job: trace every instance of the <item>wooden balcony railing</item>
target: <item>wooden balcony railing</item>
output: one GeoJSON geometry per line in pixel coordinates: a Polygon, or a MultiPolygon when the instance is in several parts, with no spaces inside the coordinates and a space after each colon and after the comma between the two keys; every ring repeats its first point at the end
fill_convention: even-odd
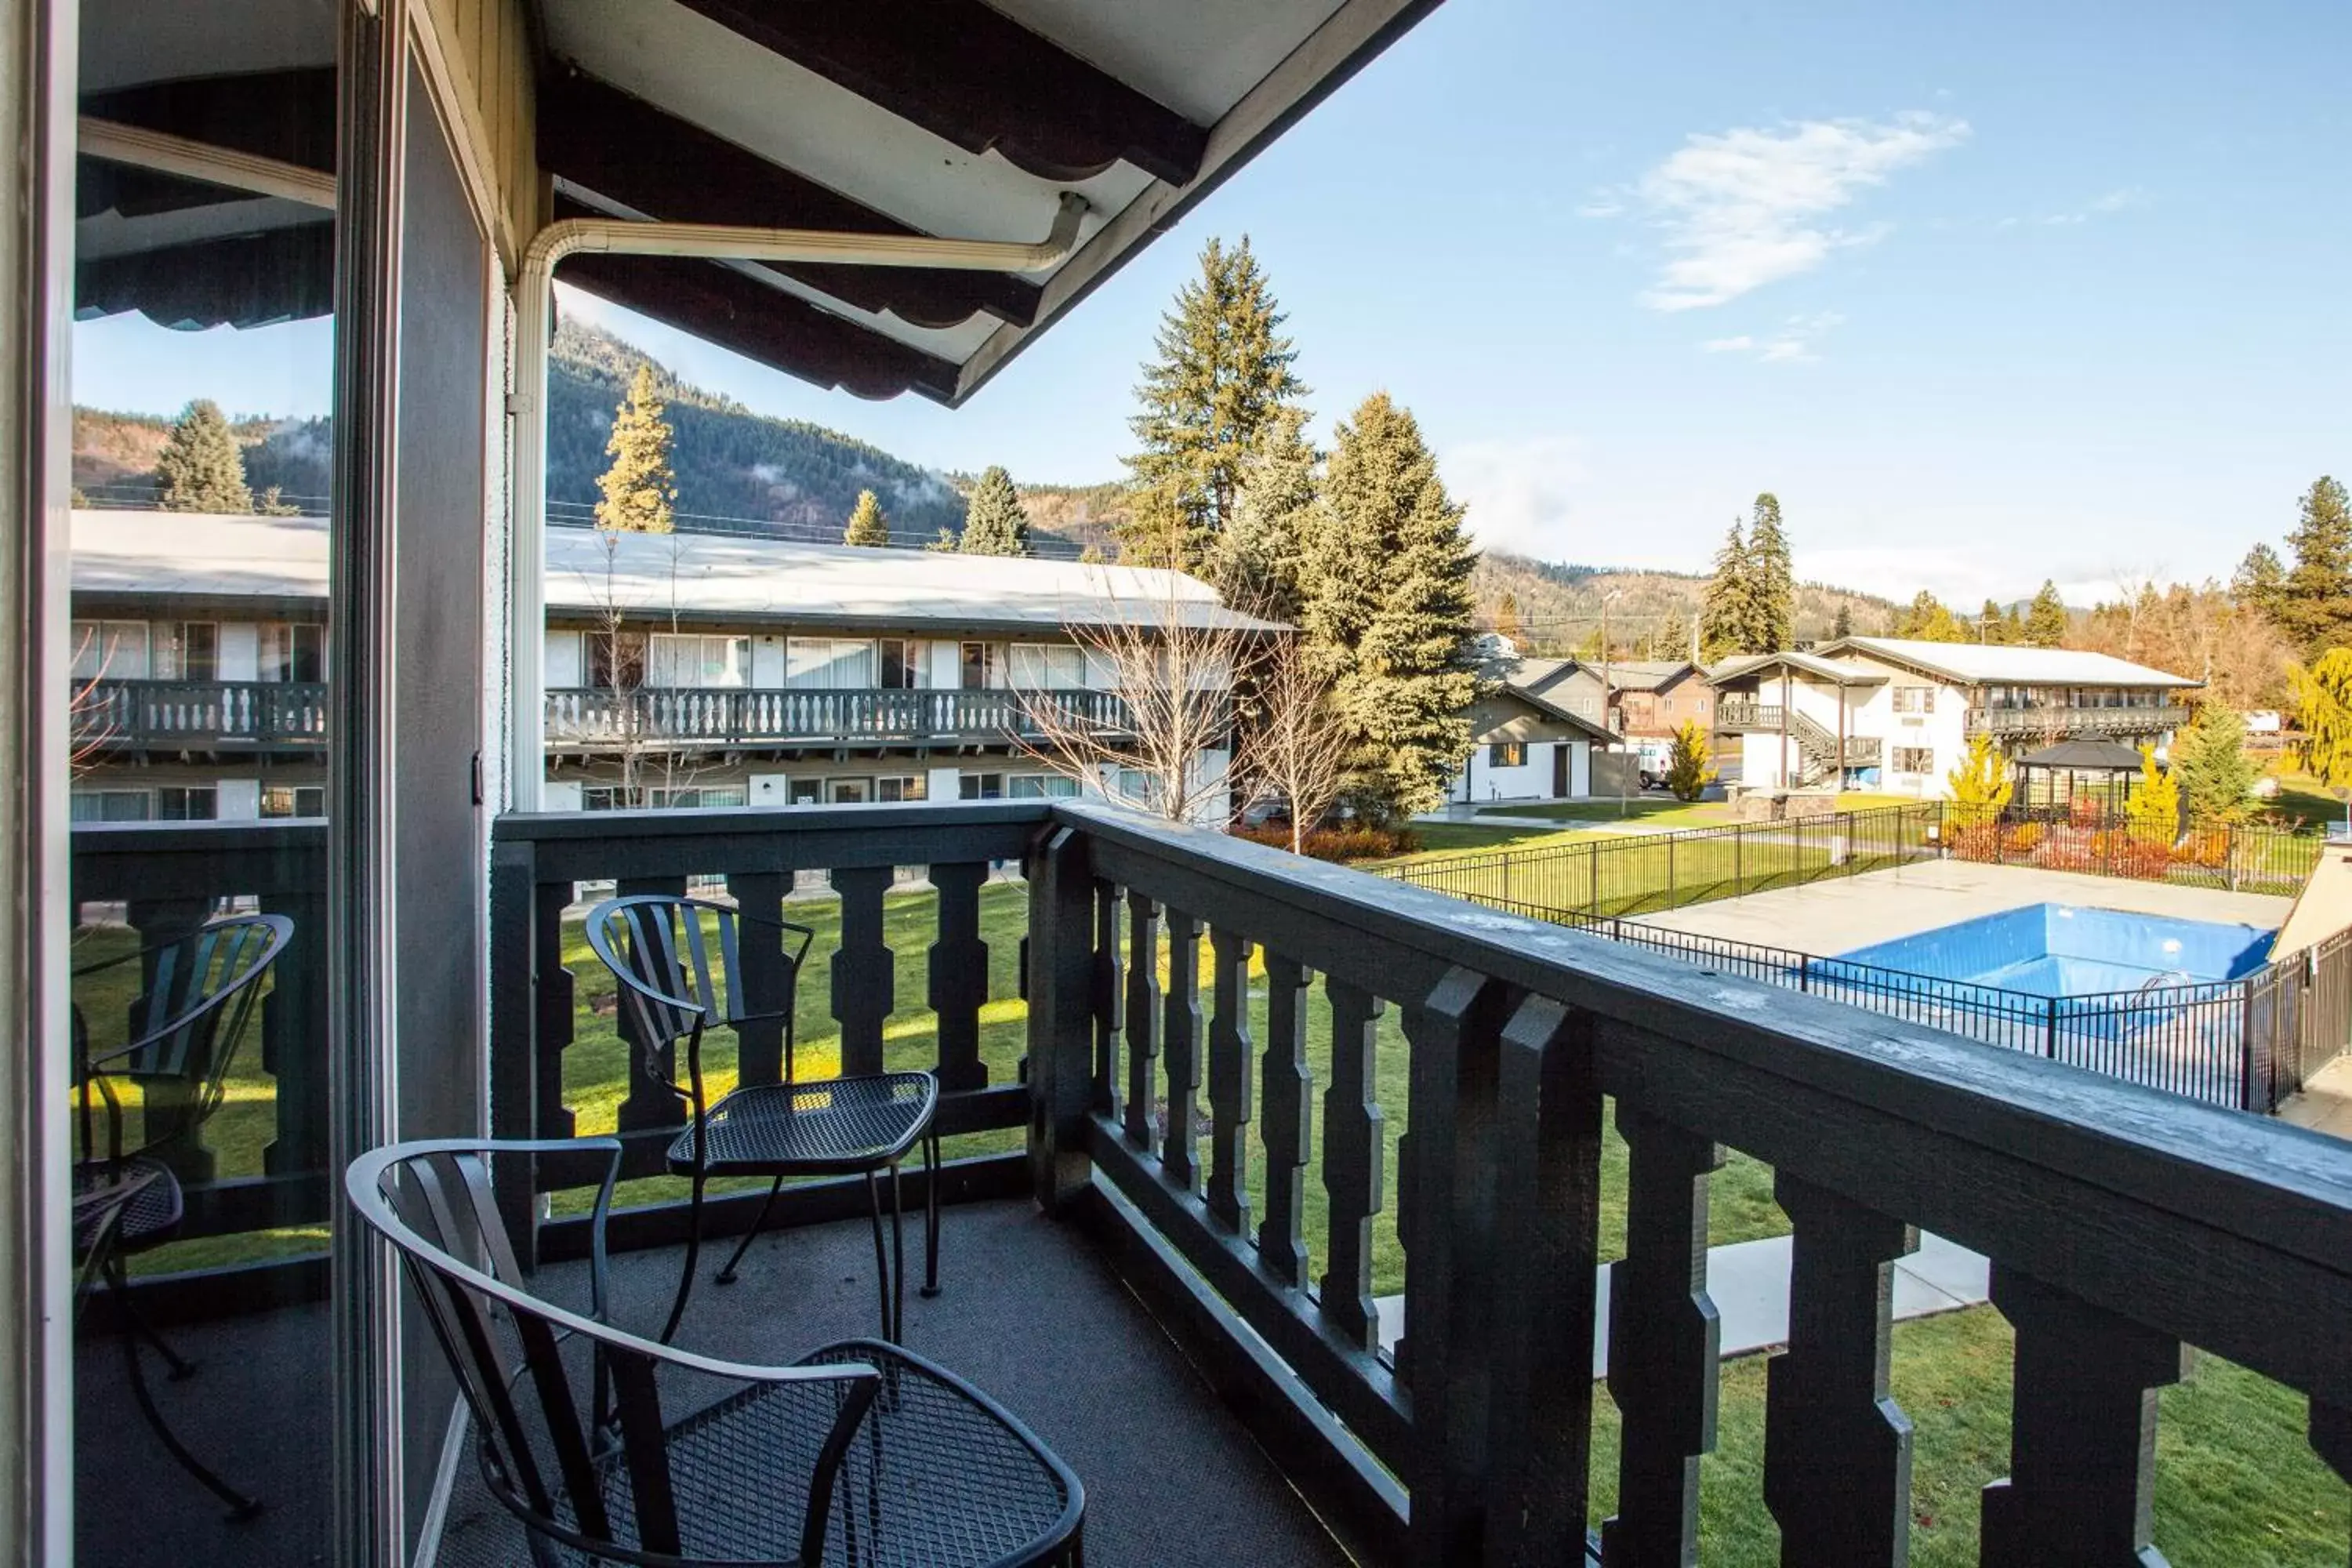
{"type": "Polygon", "coordinates": [[[1968,732],[2003,736],[2155,736],[2181,728],[2191,721],[2190,710],[2178,705],[2114,708],[2079,708],[2058,706],[2018,708],[1970,708],[1966,720],[1968,732]]]}
{"type": "MultiPolygon", "coordinates": [[[[1711,1447],[1717,1357],[1705,1272],[1709,1174],[1733,1147],[1769,1163],[1793,1230],[1789,1349],[1770,1364],[1763,1491],[1790,1563],[1900,1563],[1909,1520],[1909,1424],[1888,1398],[1890,1268],[1926,1228],[1992,1258],[1992,1300],[2016,1331],[2010,1474],[1982,1496],[1987,1563],[2134,1561],[2149,1542],[2153,1390],[2179,1376],[2183,1346],[2200,1345],[2307,1394],[2312,1447],[2341,1475],[2352,1466],[2352,1152],[2341,1142],[1538,922],[1089,802],[504,818],[494,837],[492,1105],[502,1136],[558,1136],[575,1126],[564,1056],[590,1014],[566,963],[566,909],[583,878],[650,891],[717,871],[738,899],[773,908],[801,872],[822,869],[839,897],[822,998],[848,1071],[920,1053],[940,1071],[953,1130],[1027,1130],[1024,1152],[982,1153],[950,1168],[962,1190],[1026,1187],[1050,1212],[1087,1228],[1366,1561],[1416,1563],[1575,1562],[1586,1556],[1604,1114],[1629,1145],[1624,1256],[1611,1266],[1606,1384],[1620,1415],[1615,1510],[1601,1533],[1612,1563],[1690,1562],[1701,1455],[1711,1447]],[[997,988],[1005,977],[1004,889],[982,886],[991,862],[1024,858],[1024,1064],[1005,1071],[997,988]],[[930,909],[917,917],[933,1037],[885,1025],[913,1001],[898,982],[908,911],[888,896],[894,867],[929,867],[930,909]],[[1379,1290],[1402,1283],[1402,1337],[1386,1352],[1379,1290]]],[[[551,1162],[500,1167],[502,1201],[540,1257],[580,1251],[579,1218],[541,1218],[539,1194],[584,1178],[551,1162]]],[[[619,1113],[635,1171],[652,1172],[678,1120],[676,1099],[635,1078],[619,1113]]],[[[616,1246],[675,1237],[672,1210],[617,1218],[616,1246]]],[[[852,1211],[863,1195],[817,1184],[793,1195],[804,1215],[852,1211]]],[[[742,1075],[773,1076],[772,1043],[751,1040],[742,1075]]],[[[720,1226],[750,1223],[751,1195],[724,1199],[720,1226]]]]}
{"type": "MultiPolygon", "coordinates": [[[[258,1026],[233,1069],[230,1103],[210,1129],[187,1133],[165,1151],[184,1185],[186,1207],[181,1239],[231,1237],[325,1223],[328,1216],[328,951],[326,945],[327,828],[320,819],[286,819],[263,822],[78,824],[71,832],[71,900],[85,921],[76,928],[74,967],[182,935],[234,900],[291,918],[294,936],[273,968],[258,1026]],[[254,1153],[250,1121],[221,1137],[227,1120],[251,1118],[257,1101],[268,1130],[254,1153]]],[[[324,1239],[273,1282],[249,1278],[250,1289],[215,1286],[203,1293],[209,1311],[241,1310],[260,1301],[325,1293],[324,1239]]],[[[117,982],[103,994],[76,993],[77,1008],[128,1007],[132,998],[117,982]]],[[[121,1039],[122,1016],[89,1018],[94,1039],[121,1039]]],[[[145,1113],[173,1114],[151,1088],[145,1113]]],[[[252,1254],[286,1256],[278,1244],[252,1254]]]]}
{"type": "Polygon", "coordinates": [[[1075,721],[1105,733],[1129,733],[1132,727],[1126,701],[1114,692],[1076,689],[1024,693],[1011,690],[784,689],[643,688],[629,692],[593,689],[552,689],[546,694],[546,735],[551,745],[592,748],[627,743],[747,745],[772,743],[992,738],[1035,732],[1034,704],[1050,702],[1075,721]]]}
{"type": "Polygon", "coordinates": [[[72,725],[77,744],[115,746],[290,745],[318,748],[327,741],[327,686],[311,682],[211,681],[101,679],[77,688],[72,708],[72,725]]]}
{"type": "Polygon", "coordinates": [[[1735,696],[1718,698],[1715,710],[1716,726],[1719,732],[1738,732],[1749,731],[1777,731],[1782,727],[1783,705],[1761,703],[1752,700],[1735,696]]]}

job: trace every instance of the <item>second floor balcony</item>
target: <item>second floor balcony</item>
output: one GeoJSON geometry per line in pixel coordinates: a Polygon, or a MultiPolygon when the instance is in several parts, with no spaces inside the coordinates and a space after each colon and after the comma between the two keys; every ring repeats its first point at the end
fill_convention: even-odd
{"type": "Polygon", "coordinates": [[[551,750],[598,751],[633,745],[665,747],[730,747],[861,742],[984,742],[1039,733],[1037,717],[1050,706],[1071,723],[1108,735],[1133,733],[1128,702],[1115,692],[1089,689],[1052,690],[854,689],[760,689],[716,688],[644,687],[627,690],[584,688],[550,689],[546,695],[546,738],[551,750]]]}
{"type": "Polygon", "coordinates": [[[2168,703],[2155,706],[2078,707],[2053,704],[2010,707],[1971,707],[1967,713],[1967,732],[2008,737],[2143,736],[2151,738],[2187,725],[2192,714],[2183,706],[2168,703]]]}
{"type": "Polygon", "coordinates": [[[73,695],[72,729],[77,748],[256,749],[279,747],[322,748],[326,738],[328,689],[323,682],[100,679],[79,687],[73,695]]]}

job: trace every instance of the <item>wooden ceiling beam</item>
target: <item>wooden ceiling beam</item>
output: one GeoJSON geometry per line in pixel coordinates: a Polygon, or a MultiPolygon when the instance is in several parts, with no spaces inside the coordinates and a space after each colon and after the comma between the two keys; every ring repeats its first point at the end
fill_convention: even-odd
{"type": "Polygon", "coordinates": [[[689,10],[973,153],[992,150],[1040,179],[1081,182],[1122,161],[1172,184],[1186,184],[1201,168],[1208,131],[977,0],[860,0],[855,5],[792,0],[681,0],[689,10]]]}
{"type": "MultiPolygon", "coordinates": [[[[541,169],[628,210],[659,221],[904,235],[920,232],[575,68],[560,67],[541,83],[537,110],[537,155],[541,169]]],[[[934,329],[957,325],[983,311],[1002,321],[1024,327],[1034,321],[1040,288],[1009,274],[920,268],[891,268],[779,262],[775,269],[850,305],[934,329]]]]}

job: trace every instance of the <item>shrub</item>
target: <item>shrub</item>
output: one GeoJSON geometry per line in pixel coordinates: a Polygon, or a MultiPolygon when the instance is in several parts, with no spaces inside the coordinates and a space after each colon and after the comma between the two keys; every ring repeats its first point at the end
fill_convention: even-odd
{"type": "Polygon", "coordinates": [[[2047,837],[2046,830],[2042,824],[2030,822],[2011,826],[2002,836],[2002,847],[2005,855],[2011,857],[2031,857],[2038,850],[2047,837]]]}
{"type": "Polygon", "coordinates": [[[1998,826],[1988,823],[1958,826],[1950,831],[1951,852],[1956,858],[1966,860],[1990,862],[2000,858],[2000,842],[1998,826]]]}
{"type": "MultiPolygon", "coordinates": [[[[1324,827],[1309,830],[1301,846],[1307,858],[1337,862],[1384,858],[1413,851],[1419,843],[1409,830],[1354,823],[1345,827],[1324,827]]],[[[1229,832],[1234,837],[1287,851],[1292,845],[1287,826],[1271,825],[1258,827],[1234,826],[1229,832]]]]}
{"type": "Polygon", "coordinates": [[[2105,865],[2115,875],[2147,879],[2160,879],[2166,876],[2171,865],[2170,842],[2156,842],[2129,831],[2102,836],[2107,841],[2101,846],[2105,865]]]}
{"type": "Polygon", "coordinates": [[[2228,864],[2232,833],[2225,826],[2197,828],[2172,848],[2171,855],[2175,861],[2210,869],[2220,869],[2228,864]]]}

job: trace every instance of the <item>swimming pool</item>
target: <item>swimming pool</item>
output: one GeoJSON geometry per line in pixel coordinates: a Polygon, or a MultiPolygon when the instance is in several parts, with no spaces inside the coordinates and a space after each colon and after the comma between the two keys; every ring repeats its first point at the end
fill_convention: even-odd
{"type": "Polygon", "coordinates": [[[2173,985],[2238,979],[2259,969],[2267,960],[2274,932],[2249,925],[2195,921],[2054,903],[2042,902],[1849,951],[1843,959],[1913,973],[2045,996],[2079,996],[2137,990],[2152,984],[2173,985]]]}

